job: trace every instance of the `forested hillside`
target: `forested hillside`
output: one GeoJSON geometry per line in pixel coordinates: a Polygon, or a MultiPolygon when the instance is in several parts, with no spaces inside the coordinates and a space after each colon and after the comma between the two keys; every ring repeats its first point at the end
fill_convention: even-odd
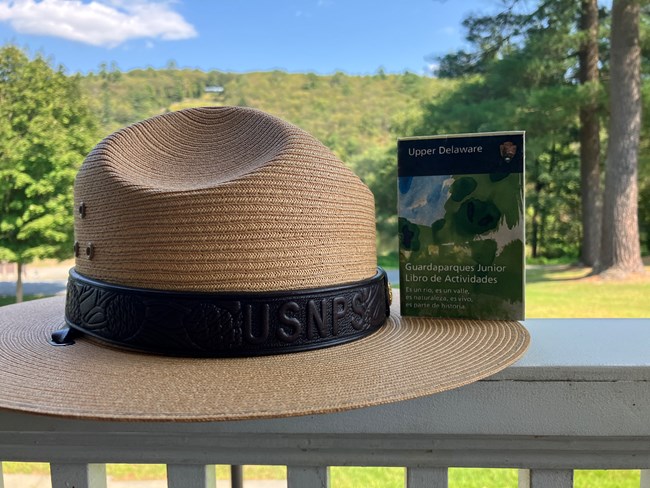
{"type": "Polygon", "coordinates": [[[82,80],[82,85],[90,96],[96,113],[100,114],[103,132],[108,133],[133,122],[171,110],[208,105],[233,105],[254,107],[281,117],[312,133],[345,160],[358,155],[372,148],[394,146],[394,137],[389,130],[398,118],[417,109],[424,100],[431,101],[453,84],[451,80],[440,80],[408,73],[401,75],[350,76],[343,73],[326,76],[312,74],[292,74],[280,71],[239,74],[183,69],[135,70],[124,73],[103,67],[99,73],[91,74],[82,80]]]}

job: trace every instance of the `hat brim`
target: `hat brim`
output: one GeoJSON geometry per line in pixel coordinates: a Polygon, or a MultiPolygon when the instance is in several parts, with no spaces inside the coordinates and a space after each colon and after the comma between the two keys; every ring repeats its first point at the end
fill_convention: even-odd
{"type": "Polygon", "coordinates": [[[387,322],[378,332],[355,342],[314,351],[262,357],[216,359],[192,359],[152,355],[118,349],[87,338],[78,339],[73,346],[53,346],[48,342],[51,332],[63,326],[64,297],[54,297],[1,308],[0,317],[0,408],[73,418],[125,421],[217,421],[255,419],[329,413],[405,400],[453,389],[492,375],[518,360],[528,348],[529,334],[520,323],[513,321],[486,321],[450,320],[400,317],[395,306],[387,322]]]}

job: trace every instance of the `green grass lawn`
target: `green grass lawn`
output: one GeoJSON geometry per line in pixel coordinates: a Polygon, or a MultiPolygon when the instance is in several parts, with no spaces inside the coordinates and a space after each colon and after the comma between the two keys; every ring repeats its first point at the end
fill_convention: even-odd
{"type": "MultiPolygon", "coordinates": [[[[0,306],[8,305],[16,303],[15,302],[15,297],[13,296],[0,296],[0,306]]],[[[46,297],[43,295],[26,295],[23,299],[24,301],[28,301],[46,297]]]]}
{"type": "Polygon", "coordinates": [[[567,267],[547,267],[527,270],[526,299],[526,318],[626,318],[637,317],[646,318],[650,317],[650,301],[646,298],[650,296],[650,266],[646,266],[647,278],[621,282],[609,281],[588,277],[590,269],[565,266],[567,267]]]}

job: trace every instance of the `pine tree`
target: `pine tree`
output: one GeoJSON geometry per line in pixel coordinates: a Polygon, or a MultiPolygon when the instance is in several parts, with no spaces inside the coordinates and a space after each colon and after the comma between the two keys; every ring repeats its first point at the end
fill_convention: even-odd
{"type": "Polygon", "coordinates": [[[579,50],[579,82],[585,88],[586,96],[580,108],[580,147],[581,175],[582,231],[581,262],[587,266],[593,266],[598,262],[600,248],[602,215],[601,208],[601,193],[600,134],[599,104],[598,97],[599,71],[599,50],[598,41],[599,17],[597,0],[581,0],[580,25],[582,40],[579,50]]]}
{"type": "MultiPolygon", "coordinates": [[[[531,210],[530,242],[534,257],[542,250],[541,254],[557,254],[544,241],[557,240],[558,235],[565,241],[564,250],[574,253],[579,247],[583,264],[593,266],[599,258],[601,211],[600,119],[602,110],[599,65],[599,18],[601,14],[596,0],[542,0],[526,13],[527,5],[517,0],[506,0],[500,13],[493,16],[470,17],[463,22],[468,31],[467,39],[476,49],[448,55],[441,59],[441,75],[455,77],[470,74],[483,75],[483,99],[511,101],[511,106],[518,104],[510,121],[510,128],[524,128],[529,132],[528,171],[528,203],[531,210]],[[580,184],[567,177],[567,163],[574,158],[566,149],[575,146],[579,145],[580,184]],[[560,231],[561,220],[574,220],[570,235],[560,231]],[[511,77],[494,76],[505,67],[510,67],[511,77]],[[581,245],[574,244],[574,233],[578,235],[581,245]],[[563,152],[561,162],[557,159],[559,149],[563,152]],[[570,197],[575,190],[580,199],[570,197]],[[582,229],[577,224],[579,217],[582,229]]],[[[481,126],[495,129],[508,127],[494,124],[495,116],[488,112],[481,114],[477,107],[489,104],[479,101],[474,106],[475,127],[465,127],[465,130],[478,130],[481,126]]]]}
{"type": "Polygon", "coordinates": [[[597,272],[607,277],[624,278],[631,273],[642,273],[644,269],[641,258],[638,219],[638,155],[641,124],[641,56],[639,26],[640,22],[640,0],[613,0],[610,57],[610,103],[609,138],[606,160],[606,174],[604,194],[602,239],[599,264],[597,272]]]}

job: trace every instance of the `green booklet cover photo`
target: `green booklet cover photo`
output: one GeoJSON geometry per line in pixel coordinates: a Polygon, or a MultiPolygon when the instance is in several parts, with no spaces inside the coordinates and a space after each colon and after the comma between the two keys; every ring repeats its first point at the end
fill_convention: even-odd
{"type": "Polygon", "coordinates": [[[507,320],[521,320],[525,319],[524,298],[525,268],[524,227],[524,131],[469,134],[404,138],[398,139],[398,207],[401,314],[407,316],[507,320]]]}

